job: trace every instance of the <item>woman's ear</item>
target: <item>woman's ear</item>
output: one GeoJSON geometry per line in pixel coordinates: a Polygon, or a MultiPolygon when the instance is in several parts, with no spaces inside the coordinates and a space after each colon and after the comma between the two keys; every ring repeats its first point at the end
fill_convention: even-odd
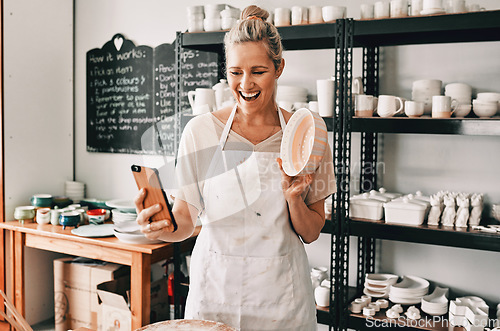
{"type": "Polygon", "coordinates": [[[281,75],[283,71],[285,64],[285,60],[283,59],[281,59],[281,62],[279,67],[276,72],[276,79],[278,79],[281,75]]]}

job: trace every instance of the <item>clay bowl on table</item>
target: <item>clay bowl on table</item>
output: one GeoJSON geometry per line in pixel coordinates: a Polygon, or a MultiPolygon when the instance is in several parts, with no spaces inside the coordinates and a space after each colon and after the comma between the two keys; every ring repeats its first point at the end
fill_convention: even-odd
{"type": "Polygon", "coordinates": [[[293,114],[288,122],[282,138],[280,156],[283,162],[283,169],[286,174],[290,176],[305,175],[314,173],[318,167],[322,159],[326,149],[328,141],[326,124],[318,113],[313,112],[305,108],[301,108],[293,114]]]}

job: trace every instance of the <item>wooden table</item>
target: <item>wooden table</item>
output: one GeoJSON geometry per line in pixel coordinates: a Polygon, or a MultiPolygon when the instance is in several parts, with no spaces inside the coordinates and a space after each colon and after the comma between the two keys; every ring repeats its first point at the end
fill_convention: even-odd
{"type": "MultiPolygon", "coordinates": [[[[56,226],[49,224],[26,223],[21,225],[18,221],[0,222],[0,229],[9,230],[11,255],[10,268],[12,284],[10,296],[19,312],[25,317],[25,259],[24,246],[49,251],[95,259],[130,266],[131,270],[131,297],[132,329],[134,330],[150,323],[150,284],[151,264],[158,262],[173,256],[174,245],[170,243],[147,245],[140,245],[123,243],[115,237],[95,238],[82,237],[71,234],[71,227],[63,230],[62,226],[56,226]]],[[[200,232],[198,227],[192,237],[181,244],[181,251],[190,250],[194,246],[195,236],[200,232]]]]}

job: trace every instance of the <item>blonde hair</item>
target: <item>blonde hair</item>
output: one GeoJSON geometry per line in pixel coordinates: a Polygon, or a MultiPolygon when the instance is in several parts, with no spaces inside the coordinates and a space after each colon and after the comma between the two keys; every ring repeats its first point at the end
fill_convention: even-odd
{"type": "Polygon", "coordinates": [[[224,40],[225,51],[227,56],[228,49],[235,44],[240,44],[246,42],[257,42],[262,41],[268,52],[268,56],[272,61],[276,70],[281,66],[283,46],[282,47],[281,38],[276,27],[273,24],[266,21],[270,15],[266,10],[254,5],[252,5],[247,7],[242,11],[239,23],[226,33],[224,40]]]}

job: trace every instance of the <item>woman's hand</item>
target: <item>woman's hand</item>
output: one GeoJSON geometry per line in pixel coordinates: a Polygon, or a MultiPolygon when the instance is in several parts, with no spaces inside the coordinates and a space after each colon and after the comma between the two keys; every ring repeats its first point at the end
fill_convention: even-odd
{"type": "Polygon", "coordinates": [[[170,224],[170,220],[163,220],[150,222],[150,218],[162,210],[162,206],[159,204],[154,205],[148,208],[144,208],[144,204],[143,203],[147,193],[146,189],[141,189],[138,194],[134,202],[135,202],[136,210],[138,215],[136,222],[140,225],[141,231],[148,239],[155,240],[160,238],[163,234],[165,230],[170,224]]]}
{"type": "Polygon", "coordinates": [[[302,194],[313,181],[313,175],[309,174],[310,175],[296,176],[288,176],[284,171],[282,165],[282,161],[280,157],[275,160],[278,162],[280,168],[282,180],[281,179],[282,188],[286,199],[288,203],[289,202],[301,197],[302,194]]]}

